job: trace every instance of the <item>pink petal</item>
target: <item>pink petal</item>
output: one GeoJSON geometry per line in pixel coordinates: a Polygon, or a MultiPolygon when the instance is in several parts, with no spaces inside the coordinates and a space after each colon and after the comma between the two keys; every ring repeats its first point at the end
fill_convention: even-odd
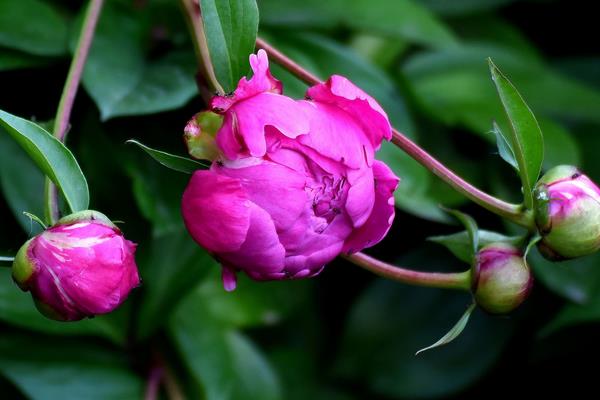
{"type": "Polygon", "coordinates": [[[380,161],[376,160],[373,165],[373,171],[375,183],[375,201],[371,214],[366,222],[352,233],[345,243],[343,251],[349,253],[353,253],[374,245],[384,238],[391,227],[395,213],[393,193],[398,184],[399,180],[389,168],[387,165],[380,161]]]}
{"type": "Polygon", "coordinates": [[[234,251],[239,249],[245,241],[250,224],[250,211],[251,203],[239,180],[218,174],[212,170],[204,171],[200,170],[194,173],[183,195],[182,202],[182,215],[187,228],[194,240],[210,252],[234,251]]]}
{"type": "Polygon", "coordinates": [[[281,272],[284,266],[285,249],[280,242],[273,221],[267,212],[252,202],[249,202],[250,220],[250,224],[245,241],[236,252],[225,252],[219,253],[219,257],[226,262],[224,263],[249,272],[264,273],[281,272]]]}
{"type": "Polygon", "coordinates": [[[235,290],[237,286],[237,279],[236,272],[235,268],[229,266],[222,263],[222,279],[225,291],[230,292],[235,290]]]}
{"type": "Polygon", "coordinates": [[[383,139],[392,139],[391,127],[386,113],[377,102],[377,101],[363,91],[346,78],[338,75],[333,75],[324,83],[316,85],[308,89],[307,96],[315,101],[334,105],[344,110],[356,120],[363,128],[367,134],[371,142],[374,149],[378,149],[383,139]]]}
{"type": "Polygon", "coordinates": [[[373,168],[363,168],[359,170],[352,170],[348,171],[348,180],[350,184],[346,200],[345,207],[347,213],[351,219],[354,227],[360,227],[367,221],[373,209],[375,200],[373,168]]]}
{"type": "Polygon", "coordinates": [[[236,103],[240,101],[261,93],[267,92],[281,94],[282,92],[282,86],[281,82],[274,78],[271,74],[269,68],[269,64],[267,55],[265,51],[261,49],[257,54],[251,54],[249,58],[250,64],[254,74],[251,79],[241,78],[236,89],[233,94],[221,96],[216,96],[211,99],[210,107],[215,112],[223,113],[236,103]]]}
{"type": "Polygon", "coordinates": [[[342,109],[334,105],[315,102],[303,101],[300,103],[310,121],[310,134],[299,137],[299,142],[315,150],[321,155],[352,168],[360,168],[366,164],[371,165],[374,158],[374,150],[366,131],[359,125],[355,119],[342,109]]]}
{"type": "Polygon", "coordinates": [[[216,138],[217,144],[227,158],[234,159],[248,155],[261,158],[266,152],[265,127],[272,126],[284,135],[290,138],[295,138],[300,135],[308,133],[309,129],[309,124],[299,103],[287,97],[271,93],[261,93],[237,103],[225,114],[224,124],[218,132],[216,138]]]}
{"type": "Polygon", "coordinates": [[[305,191],[306,181],[306,176],[285,166],[264,160],[261,164],[237,169],[216,166],[214,170],[220,174],[239,179],[249,199],[267,212],[273,220],[278,231],[289,228],[299,217],[308,201],[308,197],[305,191]]]}

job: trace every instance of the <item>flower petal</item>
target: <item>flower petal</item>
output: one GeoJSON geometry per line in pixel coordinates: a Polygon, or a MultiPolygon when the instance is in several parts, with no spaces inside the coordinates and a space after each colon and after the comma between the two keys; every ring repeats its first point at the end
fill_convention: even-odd
{"type": "Polygon", "coordinates": [[[239,180],[231,177],[220,175],[212,170],[204,171],[200,170],[194,173],[183,195],[182,202],[182,215],[187,228],[194,240],[210,252],[234,251],[239,249],[246,239],[250,224],[250,211],[251,203],[239,180]]]}
{"type": "Polygon", "coordinates": [[[342,109],[334,105],[307,101],[300,101],[310,122],[310,131],[308,135],[303,135],[297,139],[300,143],[313,149],[322,156],[328,157],[336,162],[341,163],[351,168],[361,168],[366,164],[371,165],[374,159],[374,148],[363,126],[358,124],[355,119],[342,109]]]}
{"type": "Polygon", "coordinates": [[[334,105],[344,110],[356,120],[364,129],[367,133],[374,149],[378,149],[383,139],[392,139],[391,127],[386,113],[377,102],[377,101],[363,91],[346,78],[338,75],[333,75],[326,82],[314,86],[308,89],[307,96],[315,101],[334,105]]]}
{"type": "Polygon", "coordinates": [[[372,168],[363,168],[359,170],[352,170],[348,171],[348,179],[350,186],[347,196],[345,205],[345,209],[348,215],[351,219],[354,227],[358,228],[366,222],[372,212],[374,205],[376,195],[374,191],[374,180],[372,168]]]}
{"type": "Polygon", "coordinates": [[[343,251],[347,253],[354,253],[363,249],[374,245],[384,238],[391,227],[395,213],[393,193],[398,184],[399,180],[389,168],[387,165],[380,161],[376,160],[373,165],[373,170],[375,185],[375,201],[371,214],[366,222],[352,233],[345,243],[343,251]]]}
{"type": "Polygon", "coordinates": [[[285,96],[271,93],[261,93],[237,103],[226,113],[223,125],[216,135],[217,144],[227,158],[234,159],[246,156],[262,157],[266,152],[267,148],[265,136],[265,127],[272,126],[284,135],[290,138],[294,138],[298,136],[309,132],[309,123],[299,102],[285,96]]]}
{"type": "Polygon", "coordinates": [[[273,77],[270,72],[268,58],[266,52],[262,49],[256,54],[251,54],[249,58],[250,64],[253,71],[253,76],[249,80],[245,77],[241,78],[236,89],[233,94],[213,97],[210,103],[210,108],[217,112],[221,113],[226,111],[232,106],[238,102],[263,92],[282,94],[282,86],[281,82],[273,77]]]}
{"type": "Polygon", "coordinates": [[[249,202],[250,220],[250,224],[246,238],[244,242],[236,252],[224,252],[219,254],[219,258],[225,261],[224,264],[230,265],[243,270],[253,277],[257,274],[275,273],[283,271],[284,263],[285,250],[280,242],[273,221],[267,212],[254,203],[249,202]]]}
{"type": "Polygon", "coordinates": [[[217,173],[239,179],[249,199],[267,212],[273,220],[277,231],[288,229],[299,217],[308,201],[308,197],[305,191],[306,181],[305,176],[285,166],[264,160],[261,164],[242,168],[214,167],[217,173]]]}

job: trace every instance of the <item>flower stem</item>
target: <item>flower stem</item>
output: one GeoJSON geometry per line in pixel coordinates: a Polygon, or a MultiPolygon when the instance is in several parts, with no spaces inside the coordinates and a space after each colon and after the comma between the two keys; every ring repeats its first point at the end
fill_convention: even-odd
{"type": "Polygon", "coordinates": [[[470,270],[457,273],[437,273],[416,271],[399,267],[381,261],[360,252],[350,255],[343,255],[341,256],[356,265],[384,278],[412,285],[439,288],[453,289],[469,291],[471,286],[471,274],[470,270]]]}
{"type": "MultiPolygon", "coordinates": [[[[492,212],[529,229],[535,229],[532,212],[519,205],[506,202],[490,195],[473,186],[433,157],[404,135],[393,128],[392,144],[393,143],[434,174],[469,199],[492,212]]],[[[274,47],[260,38],[257,38],[256,47],[265,50],[270,58],[306,83],[312,85],[321,83],[320,79],[305,69],[274,47]]]]}
{"type": "Polygon", "coordinates": [[[146,389],[144,397],[144,400],[157,400],[159,392],[161,382],[163,378],[164,374],[164,368],[160,365],[155,365],[150,370],[146,385],[146,389]]]}
{"type": "MultiPolygon", "coordinates": [[[[53,127],[53,135],[59,140],[64,143],[72,109],[79,85],[85,64],[94,35],[96,26],[100,15],[104,0],[90,0],[84,19],[83,25],[73,59],[72,60],[66,81],[63,89],[53,127]]],[[[46,202],[45,215],[49,224],[52,225],[59,219],[58,192],[56,186],[46,177],[45,184],[45,198],[46,202]]]]}
{"type": "Polygon", "coordinates": [[[193,0],[179,0],[182,7],[188,28],[190,32],[196,55],[201,73],[210,89],[224,94],[224,90],[217,80],[211,61],[205,34],[204,33],[203,24],[201,16],[201,11],[198,2],[193,0]]]}

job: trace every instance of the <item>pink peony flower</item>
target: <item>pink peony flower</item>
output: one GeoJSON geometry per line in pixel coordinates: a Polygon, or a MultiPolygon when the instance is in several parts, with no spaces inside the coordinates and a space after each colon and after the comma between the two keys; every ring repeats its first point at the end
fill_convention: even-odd
{"type": "Polygon", "coordinates": [[[383,238],[391,226],[394,215],[393,193],[399,180],[385,164],[375,159],[375,151],[380,147],[382,140],[391,138],[391,129],[387,116],[376,101],[344,77],[332,76],[327,82],[308,88],[306,100],[294,100],[282,94],[282,84],[270,75],[266,53],[260,49],[257,55],[249,56],[254,75],[250,80],[242,77],[233,95],[214,97],[210,104],[212,111],[224,115],[223,123],[215,138],[222,157],[214,161],[209,171],[195,171],[183,195],[182,212],[186,226],[193,238],[222,262],[224,286],[228,290],[235,289],[235,271],[242,270],[255,280],[297,279],[316,275],[341,252],[352,253],[375,244],[383,238]]]}
{"type": "Polygon", "coordinates": [[[24,291],[30,291],[39,310],[49,318],[65,321],[74,321],[99,314],[104,314],[112,311],[124,302],[132,288],[138,286],[140,281],[134,258],[135,244],[125,239],[119,229],[103,214],[93,211],[84,211],[61,219],[58,223],[25,243],[19,251],[13,266],[13,278],[24,291]]]}

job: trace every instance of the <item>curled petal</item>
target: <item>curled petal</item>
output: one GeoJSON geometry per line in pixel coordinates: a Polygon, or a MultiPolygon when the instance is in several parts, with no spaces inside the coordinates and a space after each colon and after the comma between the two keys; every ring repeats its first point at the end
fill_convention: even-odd
{"type": "Polygon", "coordinates": [[[380,161],[376,160],[373,165],[373,170],[375,185],[375,199],[373,209],[367,221],[360,227],[352,232],[345,243],[343,251],[347,253],[353,253],[374,245],[380,241],[388,232],[392,224],[395,213],[393,193],[398,185],[399,180],[389,168],[387,165],[380,161]]]}
{"type": "Polygon", "coordinates": [[[250,224],[250,207],[251,203],[239,180],[231,177],[220,175],[211,170],[205,171],[200,170],[194,173],[183,195],[182,204],[182,214],[186,227],[196,242],[211,252],[235,251],[239,249],[245,241],[250,224]]]}
{"type": "Polygon", "coordinates": [[[274,78],[270,72],[268,58],[266,52],[262,49],[256,54],[251,54],[249,58],[250,64],[253,71],[253,76],[249,80],[245,77],[241,78],[236,89],[232,94],[221,96],[216,96],[211,100],[210,107],[214,112],[222,113],[225,112],[232,106],[240,101],[261,93],[268,92],[278,94],[282,94],[282,85],[280,81],[274,78]]]}
{"type": "Polygon", "coordinates": [[[297,138],[300,143],[313,149],[322,156],[328,157],[337,163],[343,164],[351,168],[362,168],[365,164],[371,165],[374,159],[374,148],[367,133],[357,121],[345,111],[334,105],[307,101],[302,101],[301,104],[310,123],[310,133],[297,138]]]}
{"type": "Polygon", "coordinates": [[[318,84],[308,89],[307,96],[315,101],[334,105],[342,109],[352,116],[363,128],[368,135],[374,149],[378,149],[383,139],[390,140],[392,135],[391,127],[386,113],[377,102],[377,101],[363,91],[346,78],[338,75],[333,75],[324,83],[318,84]]]}
{"type": "Polygon", "coordinates": [[[249,155],[255,157],[262,157],[266,152],[267,148],[265,136],[265,127],[272,126],[287,137],[294,138],[309,132],[309,123],[299,103],[287,97],[271,93],[261,93],[235,105],[225,115],[224,124],[218,132],[216,137],[217,145],[228,159],[235,159],[249,155]]]}

